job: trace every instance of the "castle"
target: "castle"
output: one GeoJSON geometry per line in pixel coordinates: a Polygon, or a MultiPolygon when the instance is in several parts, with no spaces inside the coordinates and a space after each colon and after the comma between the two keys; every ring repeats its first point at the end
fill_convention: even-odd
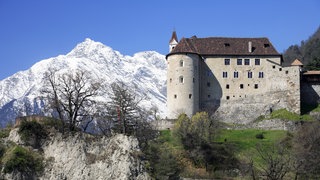
{"type": "Polygon", "coordinates": [[[172,119],[176,118],[180,113],[185,113],[190,116],[199,111],[206,111],[218,118],[226,122],[239,123],[247,123],[258,116],[270,114],[274,110],[284,108],[292,112],[300,113],[300,77],[302,64],[299,60],[295,60],[290,66],[284,67],[282,55],[278,53],[268,38],[232,38],[218,37],[198,38],[194,36],[190,38],[182,38],[179,42],[175,30],[169,42],[169,54],[166,55],[167,65],[167,107],[168,109],[167,118],[172,119]]]}

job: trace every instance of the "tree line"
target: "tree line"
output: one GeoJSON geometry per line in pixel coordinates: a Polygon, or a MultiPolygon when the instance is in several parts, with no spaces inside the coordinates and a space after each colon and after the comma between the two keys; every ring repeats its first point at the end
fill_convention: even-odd
{"type": "Polygon", "coordinates": [[[291,64],[293,60],[298,59],[303,63],[307,71],[308,70],[320,70],[320,27],[319,27],[314,34],[309,37],[306,41],[301,41],[300,45],[292,45],[283,53],[284,65],[289,65],[291,64]]]}

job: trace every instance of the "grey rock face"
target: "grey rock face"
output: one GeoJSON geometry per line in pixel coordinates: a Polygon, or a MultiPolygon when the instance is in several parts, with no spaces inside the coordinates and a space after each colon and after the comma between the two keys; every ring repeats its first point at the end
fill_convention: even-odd
{"type": "MultiPolygon", "coordinates": [[[[63,179],[74,180],[86,180],[91,179],[95,180],[116,179],[151,179],[145,171],[142,163],[138,157],[140,152],[137,139],[133,137],[126,136],[121,134],[116,135],[110,138],[106,137],[98,137],[87,134],[80,133],[76,133],[72,135],[64,135],[60,133],[51,134],[48,140],[42,145],[43,153],[45,160],[45,169],[43,175],[38,179],[49,180],[59,180],[63,179]]],[[[18,144],[23,145],[23,143],[20,139],[16,129],[10,133],[8,139],[18,144]]],[[[13,177],[12,174],[6,177],[13,177]]]]}

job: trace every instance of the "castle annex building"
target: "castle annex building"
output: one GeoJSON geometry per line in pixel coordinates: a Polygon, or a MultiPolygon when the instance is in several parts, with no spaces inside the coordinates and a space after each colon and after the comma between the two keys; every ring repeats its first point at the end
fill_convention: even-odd
{"type": "Polygon", "coordinates": [[[172,36],[169,42],[169,54],[166,56],[168,68],[167,75],[167,98],[168,118],[176,118],[178,114],[185,113],[190,116],[196,112],[205,110],[213,114],[218,118],[225,120],[227,122],[242,123],[256,117],[267,114],[276,109],[285,108],[293,112],[300,113],[300,66],[302,65],[298,60],[293,62],[290,67],[282,67],[282,55],[278,53],[268,38],[232,38],[218,37],[198,38],[194,36],[190,38],[182,38],[179,42],[175,31],[172,36]]]}

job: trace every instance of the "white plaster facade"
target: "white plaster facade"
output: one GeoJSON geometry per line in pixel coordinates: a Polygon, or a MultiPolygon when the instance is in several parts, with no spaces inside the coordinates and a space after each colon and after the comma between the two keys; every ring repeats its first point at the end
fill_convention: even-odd
{"type": "MultiPolygon", "coordinates": [[[[232,38],[231,42],[235,41],[237,43],[236,47],[244,46],[245,53],[227,53],[223,55],[215,54],[203,54],[196,52],[207,47],[194,47],[198,43],[193,43],[193,39],[184,40],[180,46],[181,41],[173,47],[170,45],[171,51],[167,56],[168,69],[167,76],[167,101],[168,113],[167,117],[170,119],[176,118],[180,113],[185,113],[190,116],[199,111],[207,111],[228,122],[234,122],[239,121],[243,123],[251,119],[270,112],[274,109],[285,108],[293,112],[300,113],[300,75],[299,66],[282,67],[281,62],[283,57],[274,50],[269,50],[273,53],[263,53],[268,50],[261,49],[260,54],[255,54],[251,51],[253,47],[260,47],[257,42],[253,43],[250,39],[249,43],[244,39],[232,38]],[[247,120],[249,114],[251,118],[247,120]]],[[[225,40],[229,42],[230,38],[225,40]]],[[[213,43],[213,46],[219,46],[213,43]]],[[[205,39],[204,42],[210,41],[205,39]]],[[[253,39],[258,41],[261,39],[253,39]]]]}

